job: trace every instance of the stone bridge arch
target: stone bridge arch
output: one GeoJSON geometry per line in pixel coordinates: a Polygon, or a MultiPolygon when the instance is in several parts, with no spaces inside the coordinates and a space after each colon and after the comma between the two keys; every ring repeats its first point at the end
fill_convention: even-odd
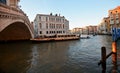
{"type": "Polygon", "coordinates": [[[34,38],[34,32],[32,24],[31,25],[27,15],[19,8],[15,6],[17,5],[13,6],[7,5],[3,3],[0,3],[0,41],[4,41],[15,40],[27,40],[31,38],[34,38]]]}
{"type": "Polygon", "coordinates": [[[13,19],[15,20],[11,19],[4,19],[2,20],[1,18],[0,22],[2,22],[1,26],[0,27],[0,40],[2,41],[17,40],[30,40],[28,39],[33,38],[33,34],[32,27],[30,24],[31,23],[28,23],[21,19],[13,19]]]}

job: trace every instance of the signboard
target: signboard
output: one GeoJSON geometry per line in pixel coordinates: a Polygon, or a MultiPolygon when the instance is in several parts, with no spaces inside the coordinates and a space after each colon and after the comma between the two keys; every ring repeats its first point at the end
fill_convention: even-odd
{"type": "Polygon", "coordinates": [[[117,41],[118,38],[120,38],[120,28],[112,28],[112,39],[113,41],[117,41]]]}

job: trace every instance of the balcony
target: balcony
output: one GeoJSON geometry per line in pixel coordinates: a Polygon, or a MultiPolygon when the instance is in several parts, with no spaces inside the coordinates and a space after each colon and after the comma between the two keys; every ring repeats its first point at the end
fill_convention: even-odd
{"type": "Polygon", "coordinates": [[[116,24],[119,24],[119,20],[117,18],[116,20],[116,24]]]}
{"type": "Polygon", "coordinates": [[[113,25],[114,24],[114,20],[110,20],[110,24],[113,25]]]}

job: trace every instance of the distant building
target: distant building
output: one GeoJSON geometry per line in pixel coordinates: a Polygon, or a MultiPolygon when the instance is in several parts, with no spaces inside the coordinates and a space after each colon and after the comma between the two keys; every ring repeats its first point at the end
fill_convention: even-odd
{"type": "Polygon", "coordinates": [[[82,34],[88,34],[88,28],[87,27],[83,27],[82,32],[82,34]]]}
{"type": "Polygon", "coordinates": [[[83,34],[89,34],[87,35],[92,34],[96,34],[97,32],[97,26],[95,26],[89,25],[91,26],[87,26],[82,29],[83,33],[82,31],[83,34]]]}
{"type": "Polygon", "coordinates": [[[66,20],[64,16],[60,16],[60,14],[58,15],[59,14],[53,15],[52,16],[52,12],[50,15],[44,14],[37,14],[35,19],[33,23],[34,25],[35,33],[35,37],[52,37],[58,34],[68,34],[69,32],[69,21],[67,19],[66,20]]]}
{"type": "Polygon", "coordinates": [[[81,28],[73,28],[71,32],[73,34],[82,34],[82,30],[84,29],[81,28]]]}
{"type": "Polygon", "coordinates": [[[120,6],[117,7],[113,9],[108,11],[109,12],[108,16],[110,17],[110,25],[112,27],[110,28],[115,27],[119,29],[120,29],[120,6]]]}

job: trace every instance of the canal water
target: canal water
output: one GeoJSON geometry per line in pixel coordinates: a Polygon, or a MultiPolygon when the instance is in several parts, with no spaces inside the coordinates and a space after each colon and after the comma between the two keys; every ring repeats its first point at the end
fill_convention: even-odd
{"type": "MultiPolygon", "coordinates": [[[[93,36],[91,35],[89,39],[85,39],[66,41],[47,42],[41,43],[24,42],[10,43],[1,43],[0,46],[0,73],[101,73],[101,66],[98,66],[98,62],[100,61],[101,57],[101,47],[104,46],[107,48],[107,55],[110,51],[111,53],[111,42],[112,44],[111,36],[104,36],[106,35],[100,36],[93,36]]],[[[111,57],[107,59],[107,73],[111,73],[112,67],[113,67],[111,59],[111,57]]],[[[118,50],[118,60],[119,62],[120,60],[120,54],[119,56],[120,50],[120,42],[119,40],[117,44],[118,50]]],[[[118,61],[118,67],[118,69],[120,64],[118,61]]],[[[119,70],[118,71],[119,73],[119,70]]]]}

